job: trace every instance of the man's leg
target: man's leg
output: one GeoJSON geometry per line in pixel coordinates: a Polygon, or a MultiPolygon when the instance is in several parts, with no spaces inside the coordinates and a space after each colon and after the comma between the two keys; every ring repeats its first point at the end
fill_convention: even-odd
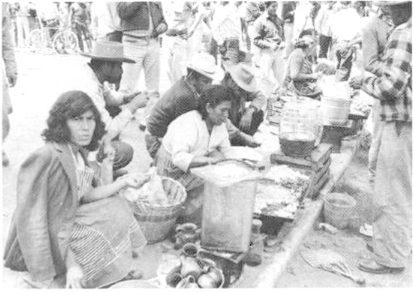
{"type": "Polygon", "coordinates": [[[111,142],[111,146],[113,147],[115,151],[115,155],[114,159],[113,168],[114,171],[122,168],[125,167],[132,161],[134,152],[133,147],[128,144],[127,143],[116,140],[111,142]]]}
{"type": "Polygon", "coordinates": [[[29,19],[28,17],[24,17],[22,18],[23,22],[24,38],[24,44],[26,47],[30,45],[30,36],[29,38],[30,32],[30,28],[29,19]]]}
{"type": "Polygon", "coordinates": [[[23,17],[16,17],[17,32],[18,38],[18,47],[22,48],[23,47],[25,46],[24,32],[23,23],[23,17]]]}
{"type": "Polygon", "coordinates": [[[160,96],[159,92],[160,74],[160,44],[158,39],[150,39],[148,46],[147,53],[143,61],[143,66],[145,74],[145,81],[149,96],[149,100],[145,108],[144,117],[143,121],[140,122],[142,126],[146,126],[146,121],[149,117],[151,113],[154,106],[158,100],[160,96]]]}
{"type": "Polygon", "coordinates": [[[226,52],[224,58],[232,64],[235,64],[239,63],[239,57],[240,41],[237,39],[230,39],[226,40],[226,52]]]}
{"type": "MultiPolygon", "coordinates": [[[[3,94],[2,99],[2,138],[3,146],[5,140],[9,133],[10,129],[10,123],[8,115],[12,112],[12,107],[9,94],[9,90],[5,73],[3,70],[2,75],[2,90],[3,94]]],[[[3,162],[3,166],[8,166],[9,164],[9,160],[3,149],[2,156],[3,162]]]]}
{"type": "Polygon", "coordinates": [[[147,41],[123,35],[124,54],[134,60],[137,63],[123,63],[123,72],[122,79],[120,85],[120,91],[126,94],[130,94],[136,89],[140,76],[146,51],[147,45],[147,41]]]}
{"type": "Polygon", "coordinates": [[[286,61],[283,56],[283,51],[279,50],[273,53],[272,71],[275,79],[277,82],[279,86],[281,86],[283,82],[285,72],[286,62],[286,61]]]}
{"type": "Polygon", "coordinates": [[[274,58],[274,53],[272,50],[266,49],[262,49],[260,52],[260,59],[259,57],[260,63],[260,72],[261,78],[262,78],[268,81],[273,84],[277,83],[275,76],[275,72],[273,72],[273,67],[275,56],[274,58]]]}
{"type": "Polygon", "coordinates": [[[78,41],[80,50],[83,52],[84,52],[84,47],[82,35],[82,30],[81,26],[77,23],[74,24],[74,28],[78,41]]]}
{"type": "Polygon", "coordinates": [[[374,258],[376,262],[382,265],[393,268],[403,268],[411,252],[412,230],[412,156],[412,129],[411,124],[404,123],[399,135],[396,129],[396,122],[386,122],[383,131],[377,165],[374,196],[375,218],[373,225],[373,240],[374,258]]]}
{"type": "Polygon", "coordinates": [[[328,37],[324,35],[320,35],[319,39],[320,45],[319,59],[320,58],[327,58],[327,54],[331,40],[331,37],[328,37]]]}
{"type": "Polygon", "coordinates": [[[284,26],[285,43],[284,58],[287,59],[288,59],[289,56],[294,49],[293,42],[292,44],[293,30],[294,26],[293,23],[285,23],[284,26]]]}
{"type": "Polygon", "coordinates": [[[376,169],[377,161],[379,153],[383,130],[385,122],[381,121],[380,116],[380,100],[375,100],[372,111],[372,121],[373,125],[372,136],[372,141],[369,152],[369,163],[368,167],[369,173],[369,181],[372,186],[374,186],[374,181],[376,173],[376,169]]]}
{"type": "MultiPolygon", "coordinates": [[[[4,105],[2,107],[2,141],[4,145],[4,142],[9,133],[10,129],[10,124],[8,116],[8,112],[4,105]]],[[[3,166],[8,166],[9,164],[9,160],[3,149],[2,156],[2,162],[3,166]]]]}

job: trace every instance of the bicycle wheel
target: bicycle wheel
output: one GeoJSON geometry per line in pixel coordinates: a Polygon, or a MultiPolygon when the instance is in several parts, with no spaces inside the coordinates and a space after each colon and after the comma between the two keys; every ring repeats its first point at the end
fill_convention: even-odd
{"type": "Polygon", "coordinates": [[[32,52],[36,52],[36,53],[42,50],[43,47],[45,42],[45,37],[44,32],[40,29],[34,29],[34,30],[30,32],[29,37],[30,45],[30,49],[32,52]]]}
{"type": "Polygon", "coordinates": [[[72,54],[77,52],[78,50],[78,41],[77,37],[73,32],[69,30],[59,32],[53,37],[53,41],[52,46],[56,53],[61,54],[72,54]]]}

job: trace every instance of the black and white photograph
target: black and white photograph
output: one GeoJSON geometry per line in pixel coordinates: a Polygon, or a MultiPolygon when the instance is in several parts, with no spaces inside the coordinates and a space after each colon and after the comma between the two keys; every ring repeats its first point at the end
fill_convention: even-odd
{"type": "Polygon", "coordinates": [[[6,289],[122,289],[321,288],[408,288],[413,286],[412,253],[412,1],[185,1],[181,0],[112,2],[106,1],[2,1],[2,176],[2,257],[1,288],[6,289]]]}

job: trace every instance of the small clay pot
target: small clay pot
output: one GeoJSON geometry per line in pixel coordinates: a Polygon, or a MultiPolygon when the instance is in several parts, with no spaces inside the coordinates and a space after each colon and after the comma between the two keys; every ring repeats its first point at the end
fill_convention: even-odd
{"type": "Polygon", "coordinates": [[[201,267],[200,267],[196,258],[192,257],[186,257],[182,255],[181,258],[182,265],[181,270],[181,275],[182,273],[183,277],[192,276],[196,279],[201,275],[202,271],[201,267]]]}
{"type": "Polygon", "coordinates": [[[188,288],[198,288],[198,286],[194,277],[190,275],[190,276],[184,278],[178,283],[176,287],[177,289],[188,288]]]}
{"type": "Polygon", "coordinates": [[[167,277],[166,281],[168,285],[175,288],[183,279],[183,278],[182,274],[178,273],[173,273],[167,277]]]}
{"type": "Polygon", "coordinates": [[[192,243],[186,243],[183,247],[183,255],[187,257],[193,257],[195,258],[198,254],[198,249],[197,245],[196,245],[192,243]]]}

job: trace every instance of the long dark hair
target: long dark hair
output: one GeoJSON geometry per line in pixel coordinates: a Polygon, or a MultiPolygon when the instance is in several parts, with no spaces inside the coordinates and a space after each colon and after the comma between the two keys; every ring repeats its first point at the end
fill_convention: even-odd
{"type": "Polygon", "coordinates": [[[233,96],[232,91],[228,88],[224,86],[220,85],[209,85],[201,95],[200,101],[199,105],[197,109],[198,111],[201,115],[203,120],[205,120],[208,114],[206,108],[207,104],[210,104],[211,107],[214,108],[224,101],[231,101],[233,96]]]}
{"type": "Polygon", "coordinates": [[[87,146],[84,147],[91,151],[95,150],[99,147],[99,142],[105,132],[104,128],[104,124],[101,119],[101,115],[94,104],[91,98],[85,93],[81,91],[69,91],[60,95],[59,97],[51,109],[47,121],[47,128],[43,131],[42,136],[46,142],[67,143],[71,141],[71,134],[69,129],[67,126],[67,120],[81,115],[89,110],[92,111],[95,118],[96,126],[93,135],[91,143],[87,146]]]}

